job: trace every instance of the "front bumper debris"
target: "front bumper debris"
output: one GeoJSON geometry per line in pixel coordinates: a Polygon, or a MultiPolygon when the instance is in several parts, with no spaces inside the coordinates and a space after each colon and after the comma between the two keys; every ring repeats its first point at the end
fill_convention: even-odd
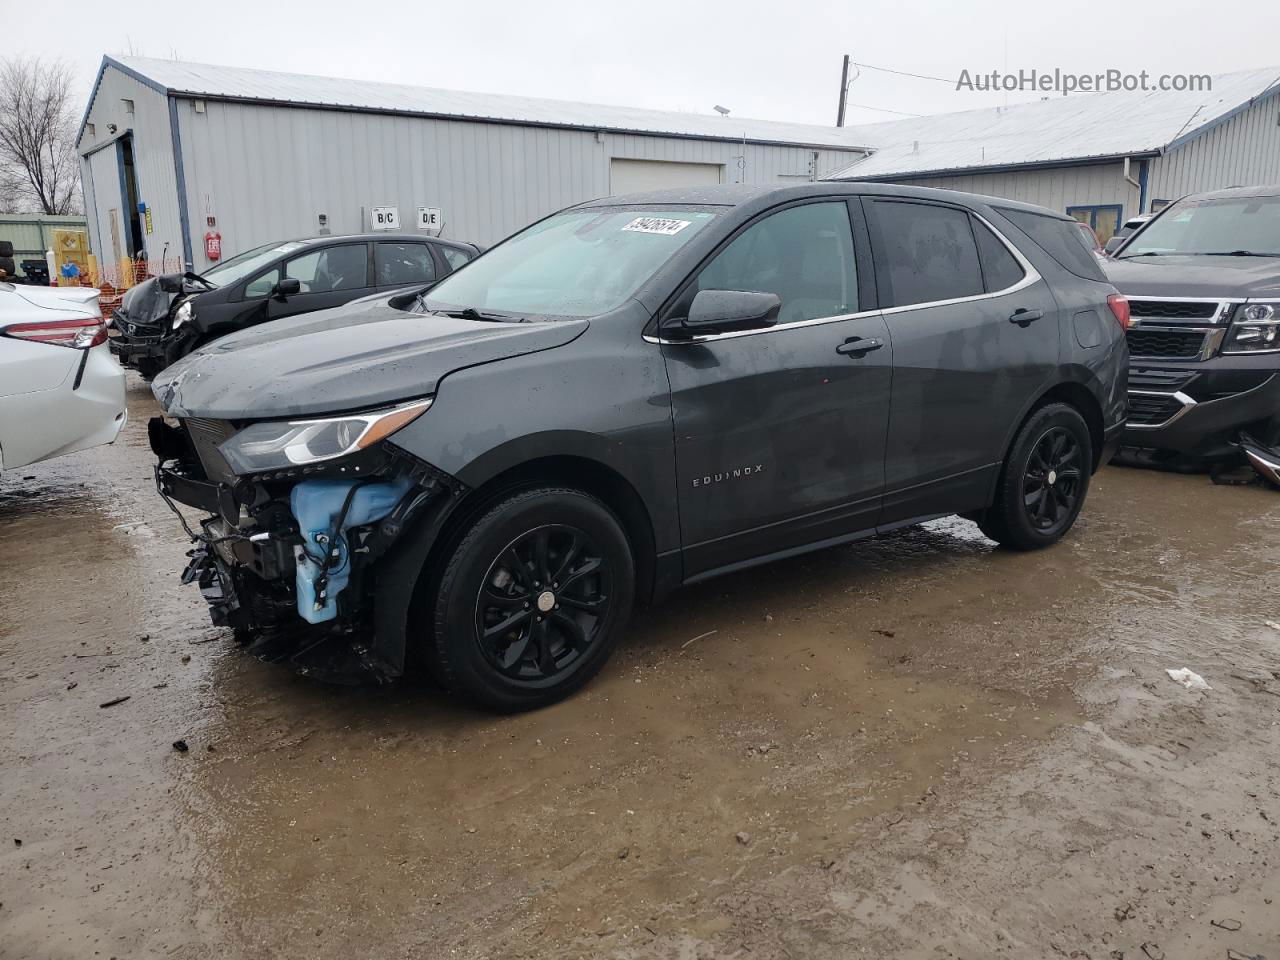
{"type": "Polygon", "coordinates": [[[1179,457],[1185,461],[1206,461],[1238,459],[1241,434],[1251,434],[1267,445],[1280,440],[1280,373],[1276,373],[1274,358],[1262,357],[1222,357],[1203,362],[1154,366],[1134,364],[1129,376],[1130,416],[1123,440],[1125,446],[1179,457]]]}
{"type": "MultiPolygon", "coordinates": [[[[376,601],[407,528],[420,533],[426,518],[442,511],[461,489],[455,480],[387,443],[351,458],[268,475],[240,477],[221,472],[200,444],[217,425],[206,420],[174,428],[157,417],[149,424],[150,443],[160,462],[155,469],[155,488],[177,516],[194,544],[181,582],[199,586],[214,625],[229,628],[252,653],[270,661],[288,661],[301,673],[336,682],[388,681],[404,670],[404,627],[387,629],[376,612],[376,601]],[[194,523],[183,510],[190,507],[206,516],[194,523]]],[[[411,593],[413,584],[395,568],[401,591],[411,593]]]]}

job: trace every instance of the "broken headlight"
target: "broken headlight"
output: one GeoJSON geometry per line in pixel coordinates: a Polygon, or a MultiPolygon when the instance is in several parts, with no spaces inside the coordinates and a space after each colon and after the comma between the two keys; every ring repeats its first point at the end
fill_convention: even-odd
{"type": "Polygon", "coordinates": [[[172,327],[174,331],[178,330],[181,326],[190,321],[194,315],[194,309],[193,298],[189,297],[180,304],[175,312],[172,327]]]}
{"type": "Polygon", "coordinates": [[[1236,307],[1222,352],[1226,354],[1242,354],[1280,350],[1280,303],[1244,303],[1236,307]]]}
{"type": "Polygon", "coordinates": [[[248,474],[335,459],[369,447],[410,423],[430,407],[433,400],[429,398],[380,410],[319,419],[262,422],[249,425],[222,443],[218,449],[236,474],[248,474]]]}

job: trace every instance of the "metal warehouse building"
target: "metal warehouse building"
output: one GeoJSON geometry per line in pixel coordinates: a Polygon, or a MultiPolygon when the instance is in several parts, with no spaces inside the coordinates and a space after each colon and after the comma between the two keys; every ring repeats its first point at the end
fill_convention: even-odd
{"type": "Polygon", "coordinates": [[[218,234],[223,258],[262,243],[320,233],[351,233],[386,226],[490,244],[545,214],[582,200],[655,187],[725,182],[770,183],[821,178],[866,154],[854,130],[411,87],[132,57],[105,57],[78,138],[91,245],[103,265],[146,255],[154,269],[207,268],[207,235],[218,234]]]}
{"type": "Polygon", "coordinates": [[[873,147],[873,154],[832,175],[834,179],[865,179],[954,189],[1034,203],[1065,212],[1091,225],[1104,242],[1127,217],[1154,211],[1186,194],[1231,186],[1280,183],[1280,67],[1212,77],[1212,91],[1160,92],[1123,92],[1063,97],[1023,104],[852,127],[855,138],[873,147]]]}

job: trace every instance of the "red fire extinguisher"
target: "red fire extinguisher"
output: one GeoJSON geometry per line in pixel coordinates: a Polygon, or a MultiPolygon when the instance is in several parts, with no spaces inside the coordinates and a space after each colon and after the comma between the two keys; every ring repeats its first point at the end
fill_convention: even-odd
{"type": "Polygon", "coordinates": [[[221,237],[219,232],[215,231],[209,231],[204,235],[205,244],[206,258],[211,261],[216,261],[220,260],[221,252],[221,237]]]}

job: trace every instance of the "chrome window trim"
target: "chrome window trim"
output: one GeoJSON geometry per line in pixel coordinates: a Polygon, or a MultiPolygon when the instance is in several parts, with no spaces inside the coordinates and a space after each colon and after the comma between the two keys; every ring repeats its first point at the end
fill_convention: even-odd
{"type": "MultiPolygon", "coordinates": [[[[964,297],[862,311],[846,314],[789,322],[759,329],[700,335],[688,338],[673,339],[644,334],[643,339],[649,343],[664,345],[684,345],[759,335],[801,327],[814,326],[854,319],[892,315],[906,311],[973,302],[1004,296],[1020,291],[1040,281],[1042,277],[1026,257],[993,225],[982,215],[967,207],[955,207],[945,204],[935,204],[969,213],[986,226],[1000,240],[1022,268],[1024,276],[1014,284],[1001,290],[964,297]]],[[[911,203],[913,198],[901,198],[911,203]]]]}
{"type": "Polygon", "coordinates": [[[1165,421],[1158,424],[1138,424],[1130,421],[1126,423],[1127,429],[1138,430],[1153,430],[1162,429],[1174,423],[1192,409],[1197,403],[1193,398],[1181,391],[1170,393],[1166,391],[1136,390],[1128,390],[1129,394],[1145,396],[1170,397],[1182,404],[1181,408],[1165,421]]]}

